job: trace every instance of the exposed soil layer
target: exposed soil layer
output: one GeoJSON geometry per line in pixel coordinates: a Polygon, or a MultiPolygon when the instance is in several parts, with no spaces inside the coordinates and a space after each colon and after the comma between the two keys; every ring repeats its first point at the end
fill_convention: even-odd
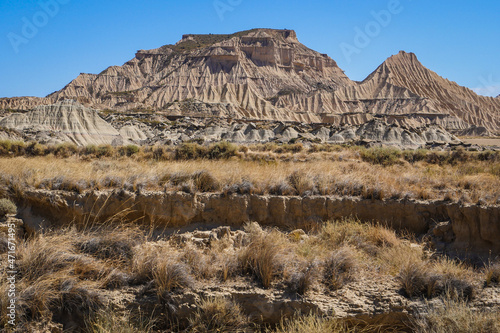
{"type": "Polygon", "coordinates": [[[90,221],[105,220],[117,215],[132,220],[142,219],[148,223],[152,223],[163,228],[188,228],[194,225],[216,226],[220,225],[241,226],[246,222],[253,221],[263,225],[280,227],[292,229],[312,223],[354,216],[363,221],[377,221],[399,230],[403,229],[421,235],[430,231],[436,241],[445,243],[444,249],[461,254],[474,254],[479,256],[500,255],[500,206],[465,205],[440,201],[372,200],[348,197],[322,196],[299,197],[295,196],[227,195],[212,193],[194,194],[179,192],[174,193],[154,192],[133,193],[124,190],[92,191],[81,194],[63,191],[27,190],[20,205],[24,207],[21,213],[29,229],[34,230],[55,225],[61,226],[71,221],[82,224],[90,221]]]}

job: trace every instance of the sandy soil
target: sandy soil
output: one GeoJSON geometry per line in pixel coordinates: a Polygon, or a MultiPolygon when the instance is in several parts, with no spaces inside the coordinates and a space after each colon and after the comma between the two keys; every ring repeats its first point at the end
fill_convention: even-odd
{"type": "Polygon", "coordinates": [[[480,146],[493,146],[500,147],[500,138],[465,138],[461,140],[466,143],[479,145],[480,146]]]}

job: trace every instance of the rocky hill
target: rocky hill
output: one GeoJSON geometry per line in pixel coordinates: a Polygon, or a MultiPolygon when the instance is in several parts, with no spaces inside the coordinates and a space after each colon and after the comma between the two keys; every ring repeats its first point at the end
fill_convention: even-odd
{"type": "Polygon", "coordinates": [[[65,100],[52,105],[42,105],[35,107],[32,111],[25,113],[14,113],[0,120],[0,127],[17,131],[4,136],[4,138],[15,139],[22,133],[25,140],[35,140],[39,142],[50,144],[57,144],[63,142],[71,142],[75,144],[83,146],[93,144],[122,144],[121,136],[118,131],[100,117],[95,110],[84,107],[78,103],[71,100],[65,100]]]}
{"type": "Polygon", "coordinates": [[[110,109],[118,111],[152,111],[169,115],[311,122],[356,125],[368,114],[384,115],[402,125],[416,125],[433,124],[440,125],[450,131],[463,131],[486,134],[500,134],[500,102],[498,98],[484,97],[441,77],[423,66],[414,54],[402,52],[389,58],[362,82],[351,81],[330,57],[312,50],[300,43],[294,30],[253,29],[229,35],[184,35],[178,43],[151,50],[139,50],[133,59],[121,66],[113,66],[98,74],[81,74],[64,88],[44,98],[14,98],[0,99],[0,109],[28,109],[41,104],[49,104],[66,99],[74,99],[87,106],[98,109],[110,109]]]}

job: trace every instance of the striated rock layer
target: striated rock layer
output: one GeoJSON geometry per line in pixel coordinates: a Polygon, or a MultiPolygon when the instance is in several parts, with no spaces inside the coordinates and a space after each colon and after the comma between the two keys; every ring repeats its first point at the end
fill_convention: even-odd
{"type": "Polygon", "coordinates": [[[98,115],[96,111],[85,107],[71,100],[67,100],[51,105],[46,105],[35,107],[32,111],[25,113],[14,113],[0,120],[0,127],[8,128],[24,133],[26,137],[44,143],[52,144],[64,142],[71,142],[78,145],[103,144],[111,144],[121,140],[120,133],[98,115]],[[35,137],[29,137],[30,132],[35,137]]]}
{"type": "Polygon", "coordinates": [[[432,202],[387,200],[366,200],[352,197],[316,196],[309,197],[242,195],[224,195],[213,193],[200,194],[153,192],[136,194],[125,191],[93,191],[81,194],[61,191],[27,190],[23,200],[17,204],[22,207],[22,214],[27,227],[32,229],[47,228],[53,225],[63,225],[69,221],[81,223],[106,219],[115,216],[117,212],[130,210],[129,219],[134,220],[142,218],[165,226],[177,228],[198,224],[209,226],[225,225],[230,226],[242,226],[245,222],[254,221],[264,225],[294,228],[312,221],[324,221],[351,216],[356,216],[363,221],[378,221],[389,225],[396,229],[405,229],[418,234],[423,234],[433,229],[432,221],[446,221],[452,236],[446,245],[448,250],[455,251],[463,255],[472,253],[485,256],[500,255],[500,206],[463,205],[437,201],[432,202]]]}
{"type": "Polygon", "coordinates": [[[401,52],[389,58],[362,82],[355,82],[349,79],[331,58],[310,49],[300,43],[293,30],[255,29],[228,35],[185,35],[176,45],[166,45],[157,49],[137,51],[135,58],[120,66],[113,66],[98,74],[81,74],[64,88],[44,98],[22,98],[0,99],[0,109],[29,109],[36,105],[47,104],[66,99],[75,99],[87,106],[99,109],[111,109],[119,111],[136,110],[151,110],[171,115],[208,116],[310,122],[336,122],[339,116],[346,114],[363,116],[367,114],[396,115],[420,124],[438,124],[449,130],[466,131],[471,127],[479,128],[484,135],[500,133],[500,99],[482,96],[443,78],[423,66],[412,53],[401,52]]]}

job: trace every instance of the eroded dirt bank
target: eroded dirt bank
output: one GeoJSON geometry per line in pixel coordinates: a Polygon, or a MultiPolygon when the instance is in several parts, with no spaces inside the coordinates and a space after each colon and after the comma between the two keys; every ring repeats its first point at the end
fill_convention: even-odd
{"type": "Polygon", "coordinates": [[[300,197],[293,196],[227,195],[212,193],[194,194],[179,192],[174,193],[154,192],[134,193],[122,190],[108,191],[91,191],[81,194],[62,191],[28,190],[19,204],[22,208],[22,216],[28,228],[35,229],[56,225],[60,226],[71,222],[82,223],[108,219],[121,213],[122,217],[131,220],[143,218],[145,222],[164,227],[181,228],[196,224],[211,226],[226,225],[237,227],[248,221],[255,221],[262,225],[296,228],[308,223],[355,216],[364,221],[378,221],[387,224],[395,229],[404,229],[417,234],[424,234],[430,231],[437,240],[446,243],[446,248],[461,253],[472,253],[480,255],[500,255],[500,206],[464,205],[439,201],[371,200],[348,197],[322,196],[300,197]]]}

